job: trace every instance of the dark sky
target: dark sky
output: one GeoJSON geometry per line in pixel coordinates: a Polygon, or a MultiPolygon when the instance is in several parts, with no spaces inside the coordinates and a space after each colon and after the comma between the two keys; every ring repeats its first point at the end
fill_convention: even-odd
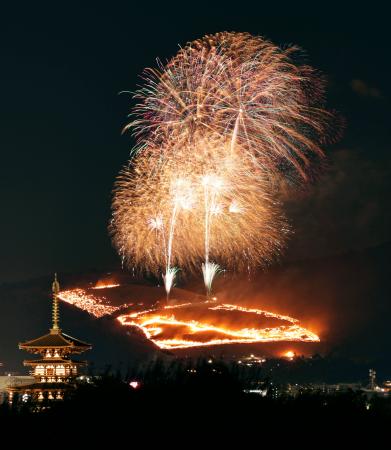
{"type": "Polygon", "coordinates": [[[54,3],[49,8],[38,2],[22,2],[1,12],[1,61],[1,173],[0,178],[1,212],[0,231],[1,241],[0,282],[26,279],[55,271],[68,272],[119,265],[107,233],[112,185],[132,146],[131,135],[120,135],[132,103],[129,96],[117,94],[123,90],[134,90],[143,67],[154,65],[156,56],[164,60],[174,55],[179,45],[208,33],[226,30],[245,31],[264,36],[279,44],[295,43],[305,49],[310,62],[325,73],[329,81],[329,105],[344,114],[347,126],[343,139],[328,149],[330,169],[313,188],[287,206],[287,212],[296,230],[286,257],[295,259],[359,249],[389,241],[391,225],[388,195],[390,188],[390,113],[390,43],[386,11],[372,9],[367,11],[332,9],[326,10],[294,6],[287,8],[280,1],[269,7],[240,4],[233,9],[228,2],[206,8],[188,3],[170,10],[146,1],[133,6],[130,2],[109,2],[103,7],[97,2],[71,7],[68,2],[54,3]]]}

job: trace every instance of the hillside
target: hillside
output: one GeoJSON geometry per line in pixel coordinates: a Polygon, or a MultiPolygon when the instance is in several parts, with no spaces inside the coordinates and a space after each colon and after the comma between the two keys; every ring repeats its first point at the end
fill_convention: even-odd
{"type": "MultiPolygon", "coordinates": [[[[330,258],[299,262],[270,269],[265,273],[254,275],[250,278],[226,274],[215,282],[215,292],[220,302],[241,304],[295,317],[306,327],[319,334],[322,342],[309,348],[311,352],[331,352],[338,356],[387,366],[391,353],[387,341],[389,334],[389,319],[391,310],[389,282],[391,275],[389,261],[391,244],[330,258]],[[385,362],[380,360],[380,355],[388,355],[385,362]]],[[[0,286],[0,298],[2,309],[0,320],[0,360],[6,364],[3,369],[24,372],[21,362],[26,355],[17,349],[18,342],[46,333],[50,324],[50,287],[52,276],[0,286]]],[[[98,368],[110,363],[114,368],[132,365],[163,353],[140,333],[131,332],[109,316],[95,318],[86,312],[67,304],[61,303],[61,321],[64,331],[76,337],[92,343],[94,348],[86,357],[98,368]]],[[[163,288],[131,277],[123,273],[114,275],[118,281],[127,285],[118,290],[115,297],[109,299],[110,304],[139,303],[145,307],[164,297],[163,288]]],[[[88,288],[111,275],[96,273],[60,274],[63,290],[78,287],[88,288]]],[[[203,290],[199,280],[188,280],[181,287],[187,289],[174,289],[172,297],[187,301],[198,301],[203,290]]],[[[257,344],[254,350],[264,354],[273,353],[274,344],[257,344]]],[[[250,347],[244,349],[235,345],[221,347],[212,351],[231,352],[250,351],[250,347]]],[[[182,350],[179,354],[190,354],[194,352],[182,350]]]]}

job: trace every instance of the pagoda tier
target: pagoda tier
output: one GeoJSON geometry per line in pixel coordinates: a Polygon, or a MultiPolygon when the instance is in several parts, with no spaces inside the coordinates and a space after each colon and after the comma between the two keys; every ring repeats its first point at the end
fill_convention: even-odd
{"type": "Polygon", "coordinates": [[[8,392],[9,394],[9,400],[11,404],[16,393],[20,396],[22,401],[26,401],[29,399],[40,402],[46,400],[63,400],[65,393],[70,391],[74,386],[68,382],[47,382],[43,383],[37,382],[29,385],[25,385],[18,387],[10,387],[8,392]]]}
{"type": "Polygon", "coordinates": [[[23,365],[32,367],[31,374],[41,383],[61,383],[69,381],[78,374],[78,368],[86,365],[86,361],[78,361],[70,359],[58,357],[51,358],[47,358],[34,360],[25,360],[23,365]]]}
{"type": "Polygon", "coordinates": [[[53,292],[53,319],[52,326],[49,333],[35,339],[19,344],[19,348],[28,352],[41,355],[41,358],[33,360],[25,360],[24,365],[32,368],[31,373],[35,378],[35,382],[31,385],[25,386],[15,389],[10,392],[11,397],[16,392],[27,398],[30,397],[37,400],[51,399],[62,399],[64,396],[64,392],[70,389],[74,386],[74,380],[78,376],[80,367],[87,365],[86,361],[79,361],[71,359],[70,355],[75,354],[79,354],[92,348],[91,345],[80,340],[63,333],[59,326],[59,311],[58,296],[60,289],[56,276],[52,286],[53,292]]]}
{"type": "Polygon", "coordinates": [[[19,344],[19,348],[27,351],[31,353],[46,355],[47,354],[51,356],[55,354],[59,354],[63,355],[68,354],[78,354],[90,349],[91,349],[91,345],[74,338],[62,332],[58,329],[38,338],[19,344]]]}

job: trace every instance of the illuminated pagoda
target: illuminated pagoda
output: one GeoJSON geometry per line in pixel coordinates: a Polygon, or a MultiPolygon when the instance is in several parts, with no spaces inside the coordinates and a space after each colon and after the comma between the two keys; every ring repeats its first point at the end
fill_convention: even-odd
{"type": "Polygon", "coordinates": [[[24,365],[32,368],[31,374],[35,379],[35,383],[14,389],[10,391],[11,400],[14,393],[21,394],[23,399],[30,398],[37,401],[50,400],[60,400],[64,398],[64,393],[74,387],[75,378],[78,376],[79,368],[86,365],[86,361],[78,361],[71,358],[72,355],[81,353],[92,348],[91,345],[74,338],[62,332],[59,326],[59,301],[58,297],[60,289],[56,274],[52,285],[53,299],[52,326],[49,333],[35,339],[19,344],[19,348],[34,354],[42,356],[37,359],[24,361],[24,365]]]}

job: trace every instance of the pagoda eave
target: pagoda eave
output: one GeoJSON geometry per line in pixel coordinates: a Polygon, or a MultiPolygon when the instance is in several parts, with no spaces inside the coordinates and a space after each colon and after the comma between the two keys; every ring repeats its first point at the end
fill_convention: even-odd
{"type": "Polygon", "coordinates": [[[51,350],[58,349],[64,354],[78,354],[83,353],[87,350],[91,349],[92,347],[87,348],[83,347],[72,347],[74,346],[66,347],[45,346],[35,347],[28,347],[21,345],[19,345],[19,349],[26,351],[32,354],[41,354],[45,352],[47,350],[51,350]]]}
{"type": "Polygon", "coordinates": [[[40,392],[44,390],[69,390],[70,384],[69,382],[51,382],[53,383],[48,382],[42,383],[39,382],[28,385],[16,386],[10,386],[7,390],[14,392],[30,392],[35,391],[40,392]]]}
{"type": "Polygon", "coordinates": [[[84,366],[88,364],[88,362],[84,360],[80,361],[79,360],[63,359],[57,359],[53,358],[53,359],[31,360],[24,360],[23,363],[24,366],[33,366],[45,364],[56,364],[71,365],[69,364],[84,366]]]}

